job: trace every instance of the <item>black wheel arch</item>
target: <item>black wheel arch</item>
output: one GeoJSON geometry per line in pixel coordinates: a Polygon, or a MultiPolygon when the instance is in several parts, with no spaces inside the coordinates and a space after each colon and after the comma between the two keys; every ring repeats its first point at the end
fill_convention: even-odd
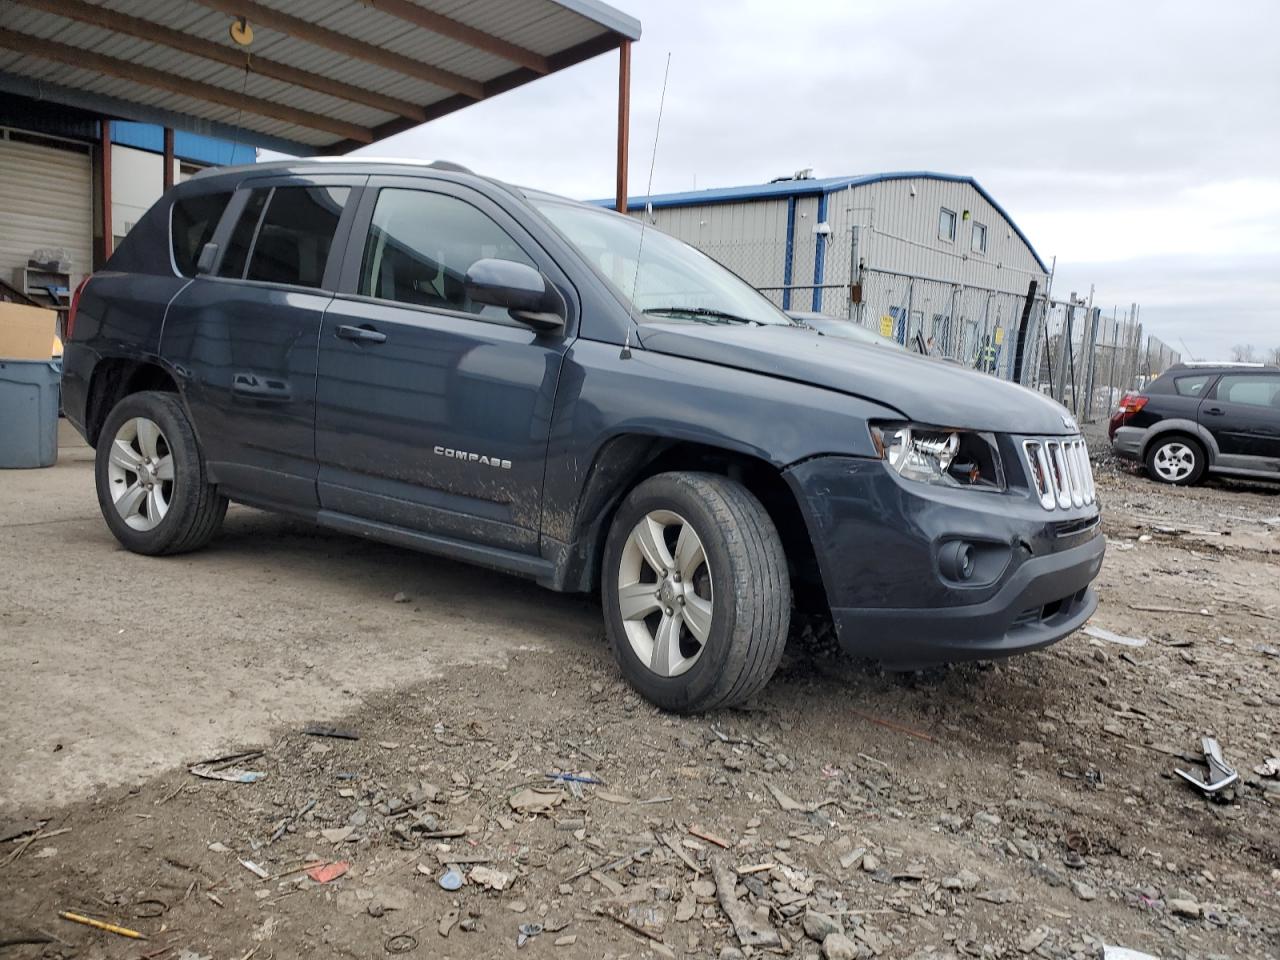
{"type": "Polygon", "coordinates": [[[110,412],[126,396],[145,391],[154,391],[181,394],[176,375],[159,360],[154,358],[103,357],[94,367],[90,378],[85,408],[85,424],[86,438],[90,446],[96,446],[98,438],[110,412]]]}
{"type": "Polygon", "coordinates": [[[604,547],[614,514],[629,492],[649,478],[662,473],[686,471],[721,475],[741,483],[761,502],[779,532],[785,551],[798,606],[816,612],[826,611],[826,595],[817,561],[801,509],[781,470],[769,461],[740,450],[649,435],[629,434],[612,438],[601,447],[591,467],[573,521],[570,540],[558,565],[560,575],[558,589],[593,593],[599,586],[604,547]]]}

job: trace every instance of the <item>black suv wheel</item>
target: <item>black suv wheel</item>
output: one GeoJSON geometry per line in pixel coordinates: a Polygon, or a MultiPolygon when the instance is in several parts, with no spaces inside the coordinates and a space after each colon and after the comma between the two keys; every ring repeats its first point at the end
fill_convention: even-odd
{"type": "Polygon", "coordinates": [[[1206,465],[1206,457],[1203,448],[1199,442],[1185,435],[1176,434],[1158,438],[1151,443],[1146,454],[1145,463],[1149,476],[1161,482],[1174,485],[1193,485],[1202,478],[1206,465]]]}
{"type": "Polygon", "coordinates": [[[759,501],[740,483],[712,474],[666,473],[648,479],[629,494],[615,516],[607,539],[602,577],[603,603],[609,640],[624,675],[641,694],[661,708],[681,712],[702,711],[741,702],[761,690],[776,670],[785,645],[791,609],[790,583],[785,555],[775,525],[759,501]]]}
{"type": "Polygon", "coordinates": [[[128,550],[147,555],[171,554],[193,550],[205,545],[217,531],[227,510],[227,501],[207,479],[203,458],[183,407],[174,393],[143,392],[127,396],[111,410],[100,434],[96,450],[95,477],[100,507],[110,530],[128,550]]]}

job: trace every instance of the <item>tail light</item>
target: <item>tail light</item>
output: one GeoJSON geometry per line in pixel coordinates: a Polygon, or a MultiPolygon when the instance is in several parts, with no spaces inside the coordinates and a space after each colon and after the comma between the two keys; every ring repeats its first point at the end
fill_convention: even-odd
{"type": "Polygon", "coordinates": [[[62,341],[68,342],[72,339],[79,303],[82,293],[92,276],[88,274],[78,285],[73,292],[65,322],[62,341]]]}
{"type": "Polygon", "coordinates": [[[1140,411],[1146,406],[1149,398],[1145,395],[1133,392],[1126,392],[1122,397],[1117,408],[1113,413],[1109,422],[1109,437],[1113,439],[1118,428],[1126,424],[1140,411]]]}

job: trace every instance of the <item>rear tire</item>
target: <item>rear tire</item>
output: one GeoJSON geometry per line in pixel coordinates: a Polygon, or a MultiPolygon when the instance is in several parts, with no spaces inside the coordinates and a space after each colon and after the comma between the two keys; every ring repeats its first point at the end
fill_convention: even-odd
{"type": "Polygon", "coordinates": [[[1189,486],[1198,483],[1203,476],[1207,465],[1206,453],[1200,442],[1186,435],[1174,434],[1156,438],[1150,445],[1145,455],[1145,464],[1149,476],[1159,482],[1180,486],[1189,486]]]}
{"type": "Polygon", "coordinates": [[[190,551],[205,546],[219,528],[227,508],[227,501],[208,480],[205,464],[192,428],[177,395],[168,392],[148,391],[127,395],[109,413],[100,434],[96,452],[95,477],[100,508],[111,532],[130,551],[146,555],[166,555],[190,551]]]}
{"type": "Polygon", "coordinates": [[[706,711],[742,702],[760,691],[775,672],[785,647],[791,611],[791,591],[786,557],[775,525],[758,499],[739,483],[718,475],[675,472],[657,475],[641,483],[624,500],[612,522],[603,558],[602,597],[609,643],[625,677],[640,694],[660,708],[683,713],[706,711]]]}

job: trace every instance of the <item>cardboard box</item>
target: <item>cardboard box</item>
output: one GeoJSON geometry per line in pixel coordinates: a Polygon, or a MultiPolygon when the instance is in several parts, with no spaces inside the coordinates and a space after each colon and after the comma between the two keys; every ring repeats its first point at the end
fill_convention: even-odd
{"type": "Polygon", "coordinates": [[[0,301],[0,359],[27,360],[49,360],[53,355],[56,333],[57,314],[53,310],[0,301]]]}

